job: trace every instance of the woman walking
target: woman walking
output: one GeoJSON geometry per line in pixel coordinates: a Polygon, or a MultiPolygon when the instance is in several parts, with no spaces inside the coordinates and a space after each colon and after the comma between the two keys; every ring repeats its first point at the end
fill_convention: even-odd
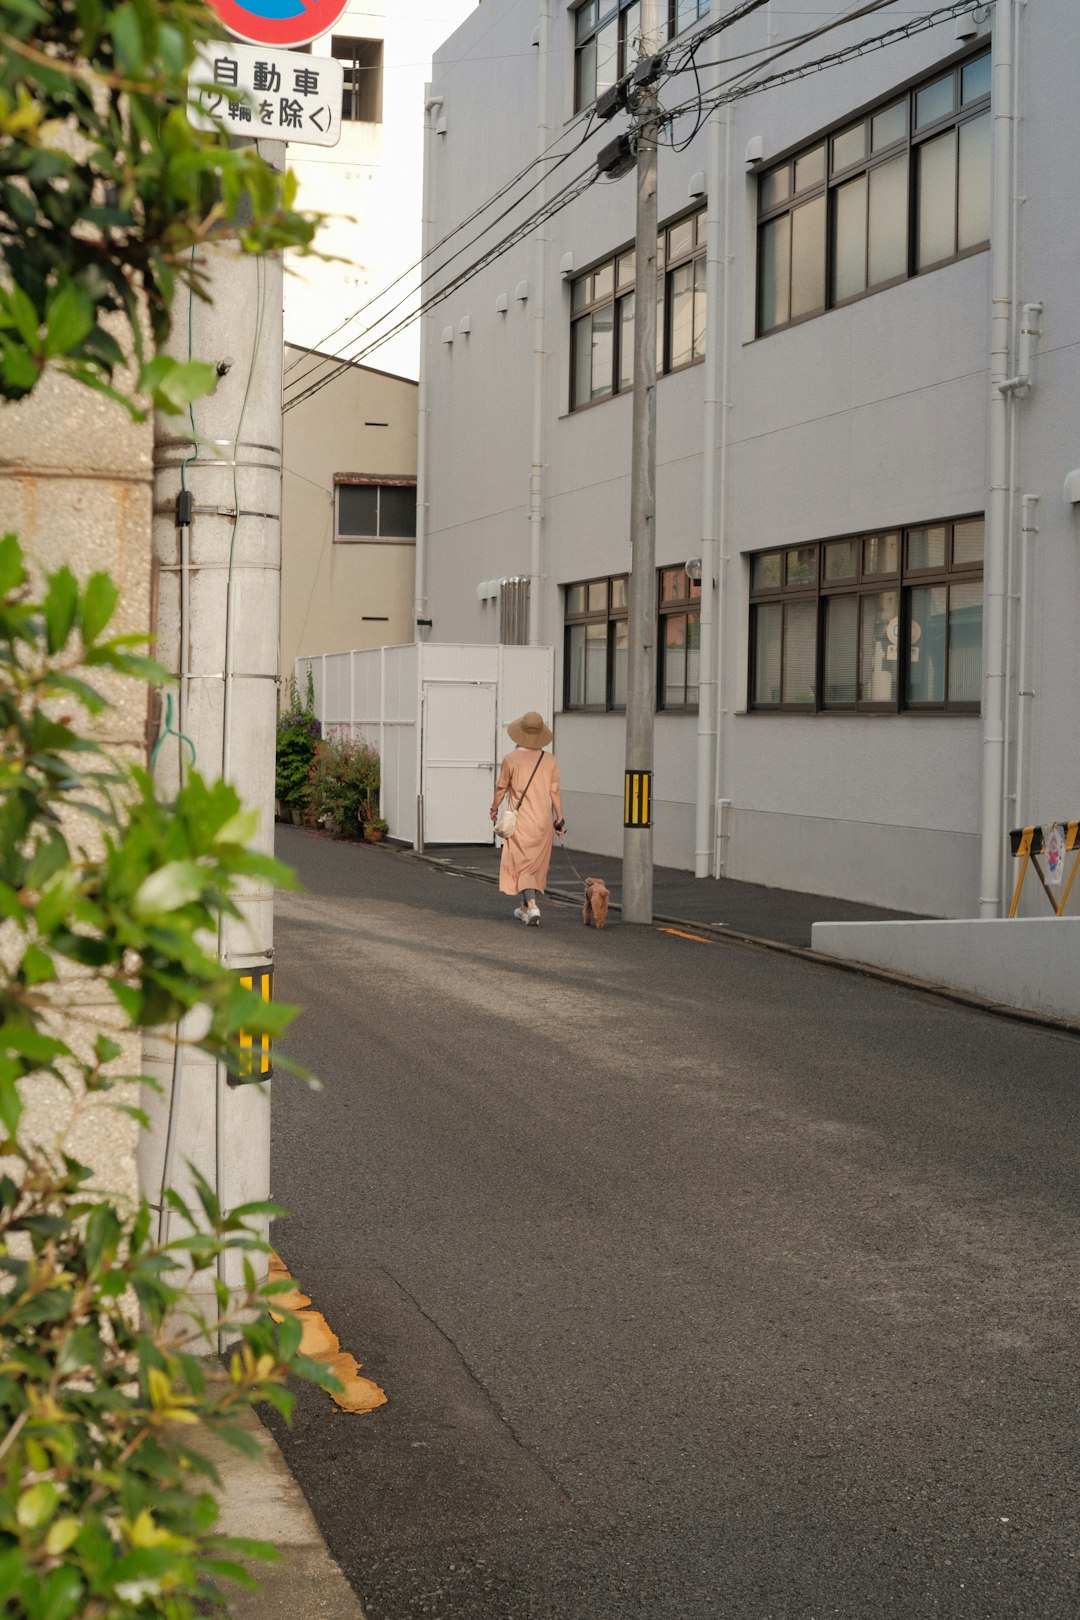
{"type": "Polygon", "coordinates": [[[503,758],[490,814],[494,823],[506,793],[517,815],[514,832],[503,844],[500,867],[500,891],[521,897],[513,915],[527,925],[539,925],[540,915],[536,895],[544,892],[555,833],[565,834],[557,763],[553,755],[542,752],[554,736],[539,713],[532,710],[507,726],[508,735],[518,746],[503,758]]]}

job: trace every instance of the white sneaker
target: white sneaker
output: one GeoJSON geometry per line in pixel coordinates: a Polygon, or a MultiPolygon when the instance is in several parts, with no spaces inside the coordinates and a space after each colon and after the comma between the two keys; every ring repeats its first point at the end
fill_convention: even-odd
{"type": "Polygon", "coordinates": [[[514,911],[514,916],[524,924],[526,924],[530,921],[529,913],[526,908],[522,906],[518,906],[514,911]]]}
{"type": "Polygon", "coordinates": [[[541,918],[540,910],[537,905],[532,904],[528,909],[525,919],[527,925],[533,924],[539,926],[541,918]]]}

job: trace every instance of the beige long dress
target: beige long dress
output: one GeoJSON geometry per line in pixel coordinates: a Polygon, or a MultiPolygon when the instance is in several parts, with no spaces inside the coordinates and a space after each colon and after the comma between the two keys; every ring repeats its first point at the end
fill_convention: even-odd
{"type": "Polygon", "coordinates": [[[543,753],[537,766],[537,750],[517,747],[506,755],[501,764],[494,803],[500,805],[509,786],[518,812],[515,834],[502,845],[499,888],[503,893],[515,895],[526,889],[544,890],[552,851],[554,821],[563,819],[558,768],[554,755],[543,753]],[[536,770],[523,802],[519,802],[535,766],[536,770]]]}

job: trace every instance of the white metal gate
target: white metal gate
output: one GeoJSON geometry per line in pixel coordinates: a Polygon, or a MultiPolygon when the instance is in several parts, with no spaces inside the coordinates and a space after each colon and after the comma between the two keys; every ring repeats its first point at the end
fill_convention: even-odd
{"type": "Polygon", "coordinates": [[[454,681],[423,682],[422,692],[422,785],[425,844],[472,844],[490,841],[492,834],[489,812],[495,784],[496,684],[454,681]]]}

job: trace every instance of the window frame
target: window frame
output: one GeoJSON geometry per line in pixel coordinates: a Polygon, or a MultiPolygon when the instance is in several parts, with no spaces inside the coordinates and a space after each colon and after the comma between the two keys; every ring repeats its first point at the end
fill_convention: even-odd
{"type": "MultiPolygon", "coordinates": [[[[700,631],[701,589],[700,578],[694,581],[687,575],[685,563],[663,567],[657,570],[657,613],[658,617],[656,673],[657,678],[656,701],[656,713],[698,713],[700,700],[687,701],[685,695],[687,684],[684,671],[683,691],[685,699],[681,702],[668,702],[666,698],[667,676],[667,648],[666,625],[677,618],[685,619],[688,628],[692,619],[698,623],[698,654],[699,658],[698,687],[700,692],[700,631]],[[686,588],[683,595],[664,601],[664,576],[669,576],[686,588]]],[[[685,652],[688,660],[689,650],[689,636],[686,637],[685,652]]]]}
{"type": "Polygon", "coordinates": [[[836,715],[979,715],[981,711],[981,677],[979,700],[949,698],[949,686],[954,649],[950,625],[953,586],[984,582],[985,553],[972,561],[956,561],[956,530],[966,524],[981,523],[985,526],[984,513],[971,513],[909,525],[893,525],[809,542],[817,555],[814,584],[788,581],[788,558],[799,546],[768,547],[750,554],[747,711],[754,714],[785,713],[836,715]],[[943,586],[946,590],[945,627],[945,660],[941,700],[910,697],[910,656],[911,592],[917,588],[943,586]],[[857,696],[863,656],[863,599],[888,590],[895,590],[897,601],[896,674],[895,697],[888,701],[857,696]],[[856,698],[852,701],[827,701],[825,691],[827,602],[844,597],[858,602],[855,653],[856,698]],[[813,702],[784,702],[787,608],[809,602],[816,603],[813,702]],[[759,701],[755,692],[759,629],[759,608],[773,605],[781,607],[779,703],[759,701]],[[917,532],[938,527],[945,529],[944,563],[914,568],[909,562],[911,536],[917,532]],[[827,547],[852,542],[857,546],[855,572],[837,580],[824,577],[827,547]],[[866,564],[866,542],[896,536],[896,569],[870,572],[866,564]],[[754,563],[776,556],[781,558],[780,583],[775,585],[754,585],[754,563]]]}
{"type": "Polygon", "coordinates": [[[588,579],[571,581],[564,585],[563,688],[563,712],[586,713],[625,712],[625,704],[614,701],[615,637],[612,627],[615,623],[628,621],[628,605],[619,608],[614,602],[615,588],[618,583],[624,583],[628,594],[629,574],[614,576],[595,576],[588,579]],[[603,703],[572,702],[571,689],[572,667],[570,653],[571,633],[574,628],[597,623],[605,624],[605,697],[603,703]],[[585,590],[587,603],[589,587],[602,584],[605,589],[605,607],[572,614],[568,611],[569,593],[578,588],[585,590]]]}
{"type": "Polygon", "coordinates": [[[334,34],[331,40],[330,55],[343,64],[344,76],[341,117],[342,123],[379,124],[383,121],[384,43],[382,39],[341,34],[334,34]],[[375,73],[375,88],[373,94],[374,117],[368,118],[358,116],[364,104],[365,91],[371,93],[360,78],[361,73],[375,73]],[[363,59],[369,52],[377,57],[377,67],[363,59]],[[346,112],[346,105],[351,105],[352,111],[346,112]]]}
{"type": "MultiPolygon", "coordinates": [[[[629,573],[614,576],[598,576],[563,583],[563,712],[583,714],[624,713],[627,704],[615,700],[614,685],[616,643],[615,624],[629,622],[629,573]],[[605,625],[605,695],[603,703],[580,703],[572,701],[571,682],[572,677],[571,634],[575,628],[597,624],[605,625]],[[571,591],[582,589],[587,604],[589,588],[598,585],[605,587],[604,607],[570,613],[568,606],[571,591]],[[615,602],[615,590],[618,585],[624,585],[624,606],[615,602]]],[[[657,660],[654,704],[656,713],[692,714],[698,712],[699,702],[665,703],[665,652],[664,625],[676,616],[700,621],[701,582],[688,580],[685,563],[664,566],[656,570],[657,632],[657,660]],[[686,596],[663,603],[664,575],[682,578],[686,584],[686,596]]]]}
{"type": "Polygon", "coordinates": [[[572,11],[574,38],[574,114],[592,107],[602,92],[596,90],[594,61],[592,94],[586,98],[583,94],[581,81],[583,55],[588,46],[615,20],[617,24],[616,70],[613,82],[617,82],[631,71],[633,64],[627,61],[629,42],[626,36],[626,13],[639,4],[639,0],[585,0],[572,11]],[[595,13],[591,28],[579,37],[579,18],[590,7],[595,13]]]}
{"type": "MultiPolygon", "coordinates": [[[[624,327],[621,311],[626,300],[637,300],[636,264],[632,278],[619,282],[619,266],[628,254],[633,254],[635,246],[633,240],[585,268],[570,280],[570,345],[569,411],[573,413],[590,408],[616,395],[633,394],[632,364],[628,383],[622,384],[622,350],[624,327]],[[575,328],[605,308],[612,308],[612,346],[610,386],[595,394],[590,390],[590,397],[577,402],[578,374],[578,348],[575,328]],[[604,271],[610,271],[611,291],[574,306],[575,288],[604,271]]],[[[708,313],[704,284],[698,289],[697,272],[707,261],[706,206],[696,202],[659,227],[657,249],[657,376],[667,376],[704,362],[708,328],[708,313]],[[672,364],[673,303],[672,280],[685,267],[691,267],[691,342],[689,358],[672,364]],[[689,221],[693,225],[690,250],[671,256],[672,237],[689,221]],[[697,302],[699,291],[705,308],[700,349],[698,353],[697,302]]]]}
{"type": "Polygon", "coordinates": [[[346,473],[334,473],[333,478],[333,543],[345,545],[357,544],[407,546],[416,546],[415,517],[412,535],[395,535],[347,533],[342,531],[340,489],[354,487],[375,488],[377,492],[376,500],[377,526],[381,513],[381,491],[386,488],[407,488],[416,491],[418,480],[414,477],[391,475],[384,476],[346,473]]]}
{"type": "MultiPolygon", "coordinates": [[[[990,90],[963,103],[963,74],[977,61],[990,58],[990,49],[981,41],[979,48],[884,96],[856,116],[847,115],[763,170],[758,179],[756,220],[755,337],[761,339],[879,293],[989,249],[989,237],[924,266],[918,265],[918,237],[920,214],[919,149],[951,129],[955,132],[954,170],[958,181],[960,129],[991,111],[990,90]],[[837,274],[836,223],[840,191],[861,176],[867,176],[865,247],[867,261],[870,247],[869,202],[869,175],[906,154],[905,270],[838,298],[835,293],[837,274]],[[824,303],[799,315],[791,315],[791,220],[798,211],[821,198],[825,198],[824,303]],[[763,306],[768,260],[763,248],[765,231],[788,219],[788,318],[764,327],[763,306]],[[952,109],[933,120],[917,126],[917,99],[920,93],[951,74],[953,82],[952,109]],[[873,121],[893,106],[903,103],[905,111],[905,133],[875,150],[873,144],[873,121]],[[796,190],[796,166],[823,145],[825,158],[823,177],[796,190]],[[861,127],[864,132],[863,155],[834,168],[835,143],[861,127]],[[762,202],[765,184],[787,170],[787,195],[766,208],[762,202]]],[[[960,183],[955,184],[953,240],[959,242],[960,183]]]]}

